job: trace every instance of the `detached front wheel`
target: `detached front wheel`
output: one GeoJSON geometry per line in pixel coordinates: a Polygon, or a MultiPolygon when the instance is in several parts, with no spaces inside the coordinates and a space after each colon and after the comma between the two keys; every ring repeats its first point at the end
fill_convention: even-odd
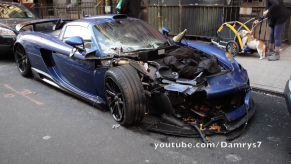
{"type": "Polygon", "coordinates": [[[141,81],[135,69],[128,65],[124,65],[122,66],[114,67],[108,70],[105,74],[104,84],[105,92],[107,98],[107,102],[111,113],[115,121],[122,125],[130,125],[142,122],[145,112],[145,96],[143,88],[141,84],[141,81]]]}

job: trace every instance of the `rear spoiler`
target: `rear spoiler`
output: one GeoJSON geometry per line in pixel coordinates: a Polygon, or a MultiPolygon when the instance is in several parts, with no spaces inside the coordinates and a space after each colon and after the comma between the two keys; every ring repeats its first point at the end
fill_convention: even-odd
{"type": "Polygon", "coordinates": [[[60,21],[58,22],[67,21],[71,21],[74,19],[62,18],[55,18],[51,19],[42,19],[30,21],[24,22],[16,25],[16,31],[20,31],[23,27],[30,25],[40,24],[42,23],[51,22],[60,21]]]}

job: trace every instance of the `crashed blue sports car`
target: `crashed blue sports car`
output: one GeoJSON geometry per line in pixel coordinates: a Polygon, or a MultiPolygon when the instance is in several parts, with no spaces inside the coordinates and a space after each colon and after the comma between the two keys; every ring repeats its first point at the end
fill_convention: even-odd
{"type": "MultiPolygon", "coordinates": [[[[160,121],[149,126],[147,130],[168,134],[184,136],[191,136],[215,133],[227,133],[245,124],[251,118],[255,111],[254,104],[250,97],[251,91],[247,71],[226,52],[213,46],[203,43],[183,39],[185,33],[180,34],[172,39],[167,37],[168,29],[164,28],[164,35],[144,21],[118,14],[116,15],[106,15],[94,16],[64,23],[61,19],[56,24],[59,28],[38,32],[30,31],[19,34],[14,47],[14,53],[18,69],[21,75],[26,77],[32,75],[37,79],[70,93],[84,100],[101,109],[109,110],[115,121],[122,125],[130,125],[142,122],[144,114],[153,113],[160,117],[160,121]]],[[[21,29],[26,26],[23,22],[21,29]]]]}

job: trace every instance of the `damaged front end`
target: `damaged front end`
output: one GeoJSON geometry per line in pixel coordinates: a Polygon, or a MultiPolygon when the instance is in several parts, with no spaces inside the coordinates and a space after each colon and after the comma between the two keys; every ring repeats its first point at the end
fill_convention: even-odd
{"type": "MultiPolygon", "coordinates": [[[[201,86],[196,88],[196,91],[190,95],[186,92],[185,85],[178,84],[174,87],[178,87],[182,90],[177,91],[169,90],[167,88],[174,85],[165,86],[163,90],[153,92],[149,100],[149,105],[152,110],[159,113],[162,117],[161,121],[154,125],[148,128],[148,130],[168,134],[180,136],[198,136],[197,130],[204,134],[209,134],[220,133],[225,134],[239,127],[247,122],[249,118],[251,118],[254,113],[253,103],[250,97],[251,90],[244,90],[228,95],[210,99],[207,98],[207,92],[201,86]],[[198,126],[199,128],[193,131],[193,126],[198,126]],[[184,92],[182,88],[185,88],[184,92]]],[[[189,91],[194,89],[192,87],[189,91]]]]}
{"type": "Polygon", "coordinates": [[[197,43],[189,41],[189,45],[195,49],[195,53],[201,53],[202,56],[206,54],[210,56],[216,56],[218,59],[219,72],[215,73],[210,73],[206,71],[201,71],[190,78],[186,78],[173,69],[172,65],[165,65],[164,59],[168,56],[166,52],[174,52],[173,50],[180,48],[179,46],[171,46],[167,48],[144,51],[137,52],[134,56],[134,60],[128,59],[115,58],[113,62],[115,66],[126,64],[131,65],[139,73],[146,97],[147,105],[147,113],[153,113],[158,114],[161,118],[158,122],[149,126],[147,130],[176,136],[195,137],[202,137],[204,142],[207,142],[205,135],[216,134],[225,134],[247,123],[254,113],[255,109],[254,104],[250,97],[251,91],[247,71],[240,65],[229,55],[223,51],[197,43]]]}
{"type": "MultiPolygon", "coordinates": [[[[149,113],[155,113],[161,116],[161,120],[158,122],[148,127],[148,130],[161,133],[178,136],[193,137],[202,137],[205,143],[206,139],[205,135],[215,134],[216,133],[225,134],[236,129],[245,124],[253,115],[255,110],[253,101],[250,98],[251,90],[246,70],[234,60],[229,60],[228,68],[225,61],[220,61],[221,68],[221,72],[213,75],[207,75],[202,72],[191,79],[180,78],[178,73],[165,68],[161,64],[158,59],[153,61],[147,61],[148,65],[144,70],[148,71],[139,71],[140,72],[147,72],[142,74],[142,82],[146,94],[149,113]]],[[[132,64],[132,66],[138,70],[138,68],[132,64]]]]}

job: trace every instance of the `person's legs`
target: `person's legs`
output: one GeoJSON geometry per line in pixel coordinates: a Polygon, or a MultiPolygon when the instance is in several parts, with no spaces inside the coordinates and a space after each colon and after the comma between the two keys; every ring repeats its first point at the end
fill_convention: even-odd
{"type": "Polygon", "coordinates": [[[268,56],[272,56],[275,52],[274,51],[275,38],[274,35],[274,28],[271,28],[270,37],[268,49],[268,53],[267,51],[268,56]]]}
{"type": "Polygon", "coordinates": [[[284,27],[285,23],[281,23],[283,24],[277,25],[275,26],[274,29],[275,46],[275,54],[271,57],[267,60],[272,61],[278,60],[280,59],[280,55],[281,39],[281,33],[284,27]]]}

